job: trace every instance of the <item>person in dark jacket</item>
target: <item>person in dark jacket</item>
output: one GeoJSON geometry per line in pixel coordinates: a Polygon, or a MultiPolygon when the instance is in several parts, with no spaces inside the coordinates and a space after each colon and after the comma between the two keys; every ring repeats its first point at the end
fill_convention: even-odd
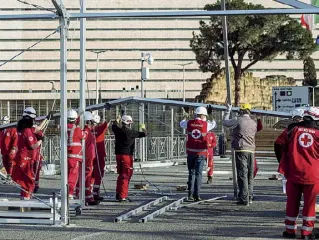
{"type": "Polygon", "coordinates": [[[115,153],[116,157],[118,178],[117,177],[116,196],[116,200],[121,201],[127,201],[129,183],[133,173],[133,158],[135,146],[135,138],[141,138],[146,137],[147,133],[144,124],[141,124],[140,127],[141,131],[132,130],[131,125],[133,122],[132,117],[128,115],[123,115],[120,121],[120,117],[112,123],[112,130],[115,136],[115,153]],[[119,125],[121,120],[121,126],[119,125]]]}

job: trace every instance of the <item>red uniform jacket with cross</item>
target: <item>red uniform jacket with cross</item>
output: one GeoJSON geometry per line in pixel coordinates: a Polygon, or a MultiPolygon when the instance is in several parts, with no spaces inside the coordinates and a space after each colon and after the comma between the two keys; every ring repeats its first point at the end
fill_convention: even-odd
{"type": "Polygon", "coordinates": [[[292,125],[288,127],[288,137],[284,140],[284,144],[286,151],[284,157],[280,163],[280,168],[284,168],[285,176],[288,181],[301,184],[312,184],[319,183],[319,126],[316,125],[315,122],[303,121],[303,122],[292,125]]]}
{"type": "Polygon", "coordinates": [[[67,145],[68,153],[68,158],[79,159],[77,160],[82,161],[82,154],[83,156],[82,149],[82,140],[86,138],[86,133],[84,133],[80,127],[78,127],[74,124],[69,124],[67,125],[68,141],[67,145]]]}
{"type": "Polygon", "coordinates": [[[17,150],[18,138],[17,129],[15,128],[7,128],[9,129],[2,130],[0,133],[0,142],[1,154],[4,155],[8,155],[13,148],[16,148],[17,150]]]}
{"type": "Polygon", "coordinates": [[[189,120],[187,123],[187,144],[186,142],[187,153],[190,154],[204,155],[207,156],[207,146],[208,148],[207,139],[207,122],[199,119],[195,119],[193,120],[189,120]]]}

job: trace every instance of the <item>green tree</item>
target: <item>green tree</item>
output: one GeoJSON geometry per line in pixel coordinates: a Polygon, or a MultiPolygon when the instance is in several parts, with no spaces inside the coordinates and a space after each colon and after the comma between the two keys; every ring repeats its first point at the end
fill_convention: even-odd
{"type": "MultiPolygon", "coordinates": [[[[303,59],[315,51],[316,46],[313,40],[311,32],[303,28],[299,22],[291,18],[287,15],[248,15],[246,16],[232,16],[228,17],[229,56],[234,71],[235,89],[235,105],[240,104],[240,81],[242,74],[259,61],[266,60],[270,61],[280,54],[286,54],[287,59],[292,59],[296,58],[303,59]]],[[[200,34],[193,33],[193,37],[189,43],[203,72],[211,72],[215,73],[221,70],[221,62],[224,57],[223,39],[221,18],[212,16],[209,22],[200,21],[200,34]]],[[[263,5],[257,5],[244,2],[244,0],[229,0],[226,4],[226,9],[231,10],[245,10],[264,9],[263,5]]],[[[207,4],[203,9],[212,11],[221,9],[220,1],[214,4],[207,4]]]]}
{"type": "Polygon", "coordinates": [[[313,59],[310,57],[308,57],[303,60],[304,68],[304,77],[303,86],[317,86],[317,77],[315,65],[313,59]]]}

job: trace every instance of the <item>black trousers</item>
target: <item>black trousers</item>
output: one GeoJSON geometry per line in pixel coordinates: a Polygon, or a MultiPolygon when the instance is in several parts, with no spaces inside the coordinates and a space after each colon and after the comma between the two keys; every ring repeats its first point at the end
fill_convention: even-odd
{"type": "Polygon", "coordinates": [[[241,201],[246,202],[250,199],[248,198],[253,196],[253,187],[254,179],[253,175],[254,169],[254,154],[250,152],[235,152],[236,165],[237,171],[237,178],[239,191],[238,196],[238,200],[241,201]]]}

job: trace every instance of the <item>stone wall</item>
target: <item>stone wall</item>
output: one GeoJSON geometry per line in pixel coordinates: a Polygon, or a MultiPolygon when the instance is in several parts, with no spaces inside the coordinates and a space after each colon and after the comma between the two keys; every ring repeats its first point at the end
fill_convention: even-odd
{"type": "MultiPolygon", "coordinates": [[[[280,75],[267,76],[267,77],[262,79],[253,76],[252,72],[247,72],[242,75],[241,81],[241,103],[252,103],[253,108],[257,108],[266,110],[270,110],[272,107],[272,87],[277,86],[296,86],[296,81],[292,78],[287,78],[286,76],[280,75]]],[[[225,76],[225,72],[223,69],[220,73],[214,74],[206,80],[206,83],[202,84],[202,90],[199,96],[196,97],[196,101],[208,103],[219,104],[224,104],[227,96],[225,76]]],[[[232,102],[234,102],[234,76],[232,71],[231,76],[232,102]]]]}

